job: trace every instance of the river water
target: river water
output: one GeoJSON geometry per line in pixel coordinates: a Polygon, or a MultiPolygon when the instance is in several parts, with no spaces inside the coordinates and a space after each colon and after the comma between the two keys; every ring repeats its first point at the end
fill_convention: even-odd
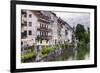
{"type": "MultiPolygon", "coordinates": [[[[47,61],[66,61],[77,60],[77,51],[72,51],[74,50],[70,48],[70,49],[63,50],[63,53],[57,56],[57,54],[56,52],[54,55],[53,55],[49,57],[48,57],[47,61]],[[54,56],[55,54],[56,56],[54,56]]],[[[89,54],[87,54],[86,53],[85,58],[84,60],[88,60],[89,58],[89,54]]],[[[59,52],[59,51],[58,50],[58,52],[59,52]]]]}

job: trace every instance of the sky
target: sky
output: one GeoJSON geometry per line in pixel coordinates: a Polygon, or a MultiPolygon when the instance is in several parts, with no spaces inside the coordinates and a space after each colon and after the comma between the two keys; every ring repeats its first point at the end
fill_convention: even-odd
{"type": "Polygon", "coordinates": [[[57,16],[61,18],[65,21],[72,27],[78,25],[76,24],[80,24],[84,25],[85,29],[87,29],[87,27],[90,27],[90,14],[88,13],[82,13],[68,12],[54,12],[57,16]]]}

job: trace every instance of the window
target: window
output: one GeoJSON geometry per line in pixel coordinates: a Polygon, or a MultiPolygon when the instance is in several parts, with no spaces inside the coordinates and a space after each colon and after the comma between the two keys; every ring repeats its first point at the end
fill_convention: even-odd
{"type": "Polygon", "coordinates": [[[25,21],[24,20],[24,25],[27,26],[27,22],[25,21]]]}
{"type": "Polygon", "coordinates": [[[31,16],[33,15],[29,14],[29,18],[33,17],[31,16]]]}
{"type": "Polygon", "coordinates": [[[21,33],[21,38],[26,38],[27,36],[27,31],[25,31],[21,33]]]}
{"type": "Polygon", "coordinates": [[[32,22],[29,22],[29,26],[32,26],[32,22]]]}
{"type": "Polygon", "coordinates": [[[27,16],[27,14],[24,14],[25,19],[27,16]]]}
{"type": "Polygon", "coordinates": [[[21,42],[21,45],[23,45],[23,42],[21,42]]]}
{"type": "Polygon", "coordinates": [[[29,35],[32,35],[32,31],[29,31],[29,35]]]}
{"type": "Polygon", "coordinates": [[[65,35],[68,35],[68,31],[66,29],[65,31],[65,35]]]}
{"type": "Polygon", "coordinates": [[[24,35],[27,36],[27,31],[24,31],[24,35]]]}

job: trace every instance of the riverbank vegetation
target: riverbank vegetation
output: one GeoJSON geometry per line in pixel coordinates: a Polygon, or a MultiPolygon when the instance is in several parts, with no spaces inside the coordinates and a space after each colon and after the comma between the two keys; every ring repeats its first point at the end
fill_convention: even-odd
{"type": "Polygon", "coordinates": [[[77,41],[78,39],[77,48],[77,60],[84,60],[87,53],[88,55],[90,51],[90,29],[89,28],[86,30],[83,25],[79,24],[76,26],[75,34],[76,36],[77,41]]]}

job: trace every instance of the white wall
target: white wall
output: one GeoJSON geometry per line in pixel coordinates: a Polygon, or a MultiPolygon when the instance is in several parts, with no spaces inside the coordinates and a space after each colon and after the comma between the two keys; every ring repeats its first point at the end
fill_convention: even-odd
{"type": "MultiPolygon", "coordinates": [[[[10,62],[10,3],[9,1],[11,0],[1,0],[0,3],[0,10],[1,8],[0,13],[0,73],[11,73],[9,72],[10,62]]],[[[97,68],[93,68],[79,69],[62,70],[49,71],[35,72],[33,73],[100,73],[100,38],[98,38],[98,66],[97,68]]],[[[61,3],[59,2],[66,3],[85,4],[96,5],[97,3],[97,1],[98,1],[98,9],[99,7],[98,11],[99,15],[98,13],[98,37],[100,37],[100,32],[99,34],[100,28],[100,4],[99,6],[100,2],[99,0],[97,0],[33,0],[36,1],[44,1],[53,2],[57,2],[61,3]]],[[[32,72],[28,72],[26,73],[30,73],[32,72]]]]}
{"type": "Polygon", "coordinates": [[[34,42],[35,44],[35,37],[37,36],[36,32],[38,31],[36,31],[37,27],[36,24],[38,24],[37,19],[37,17],[30,11],[26,10],[27,16],[28,17],[22,17],[23,21],[26,21],[27,22],[27,26],[24,26],[22,29],[22,31],[27,31],[27,38],[21,39],[21,40],[23,43],[23,45],[27,45],[32,46],[33,44],[34,42]],[[33,22],[32,23],[31,27],[29,26],[29,22],[33,22]],[[29,31],[32,31],[32,35],[29,35],[29,31]],[[29,16],[31,13],[32,17],[30,18],[29,16]]]}

